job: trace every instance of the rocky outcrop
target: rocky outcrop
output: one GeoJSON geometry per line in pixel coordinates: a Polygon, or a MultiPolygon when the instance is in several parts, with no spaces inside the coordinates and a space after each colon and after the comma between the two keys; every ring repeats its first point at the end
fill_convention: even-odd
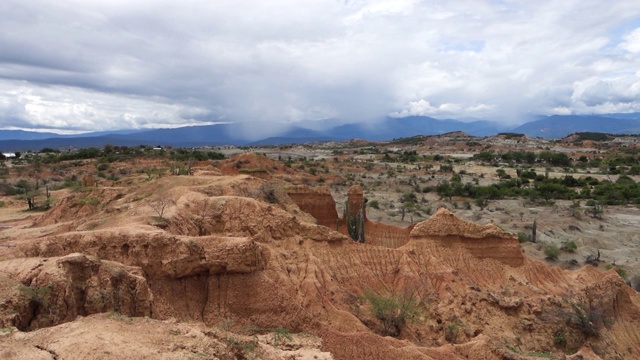
{"type": "Polygon", "coordinates": [[[69,323],[25,333],[17,331],[0,332],[0,358],[7,360],[96,359],[252,359],[277,360],[285,359],[300,360],[310,359],[325,360],[333,360],[331,353],[321,351],[322,340],[312,335],[283,334],[266,330],[253,334],[242,334],[234,326],[228,326],[224,329],[217,329],[200,323],[186,322],[182,323],[174,320],[163,321],[146,318],[134,318],[121,314],[109,313],[88,316],[69,323]]]}
{"type": "Polygon", "coordinates": [[[365,243],[372,245],[390,248],[397,248],[406,244],[409,240],[409,236],[415,225],[411,225],[405,228],[401,228],[396,226],[374,222],[367,219],[365,223],[365,243]]]}
{"type": "Polygon", "coordinates": [[[70,233],[63,236],[56,236],[24,250],[31,256],[46,257],[63,256],[71,251],[89,254],[105,259],[140,268],[146,277],[155,279],[188,277],[201,274],[246,273],[263,270],[268,260],[264,247],[247,238],[221,237],[217,236],[187,237],[172,236],[162,232],[129,232],[122,230],[118,231],[102,231],[70,233]]]}
{"type": "Polygon", "coordinates": [[[0,271],[6,275],[6,281],[15,284],[10,292],[3,293],[0,300],[5,310],[9,304],[18,312],[11,314],[5,312],[0,319],[0,327],[14,326],[21,330],[31,330],[54,325],[74,320],[78,316],[85,316],[92,313],[113,311],[131,316],[150,316],[153,296],[140,269],[108,261],[102,261],[95,257],[77,253],[73,253],[60,257],[19,259],[0,261],[0,271]]]}
{"type": "Polygon", "coordinates": [[[301,210],[308,213],[316,219],[318,224],[334,229],[335,229],[339,219],[335,202],[328,188],[321,187],[319,188],[312,188],[305,186],[291,186],[286,189],[286,191],[289,197],[299,206],[301,210]]]}
{"type": "Polygon", "coordinates": [[[511,266],[521,266],[524,262],[524,255],[515,235],[507,233],[493,224],[479,225],[462,220],[446,209],[440,208],[435,214],[428,219],[416,225],[410,233],[411,241],[421,242],[430,247],[438,257],[453,259],[459,256],[461,250],[479,259],[494,259],[511,266]]]}
{"type": "Polygon", "coordinates": [[[287,188],[287,193],[292,200],[299,206],[301,210],[311,215],[316,219],[318,224],[334,229],[345,235],[350,236],[347,226],[347,219],[350,217],[355,218],[361,215],[364,226],[364,243],[377,246],[382,246],[392,248],[396,248],[406,244],[409,240],[409,235],[414,226],[412,225],[406,228],[402,228],[395,226],[373,222],[366,218],[366,210],[364,202],[364,192],[362,187],[356,185],[350,188],[348,192],[347,209],[346,217],[340,218],[336,210],[336,204],[328,188],[312,188],[305,186],[296,186],[287,188]]]}
{"type": "Polygon", "coordinates": [[[422,237],[442,237],[453,236],[471,239],[484,239],[491,237],[510,239],[515,237],[514,235],[506,232],[493,224],[481,225],[465,221],[457,217],[450,211],[444,208],[440,208],[436,213],[426,220],[421,222],[416,225],[411,233],[411,237],[415,238],[422,237]]]}

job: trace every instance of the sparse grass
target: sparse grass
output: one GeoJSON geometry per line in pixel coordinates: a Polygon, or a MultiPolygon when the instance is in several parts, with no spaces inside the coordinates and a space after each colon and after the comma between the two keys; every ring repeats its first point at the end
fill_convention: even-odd
{"type": "Polygon", "coordinates": [[[529,354],[529,356],[533,356],[533,357],[549,359],[551,358],[552,354],[549,352],[534,351],[529,354]]]}
{"type": "Polygon", "coordinates": [[[611,265],[607,265],[606,268],[607,270],[614,269],[623,279],[627,279],[627,271],[623,268],[619,266],[610,264],[611,265]]]}
{"type": "Polygon", "coordinates": [[[565,334],[563,330],[559,330],[554,333],[554,338],[553,338],[555,346],[564,347],[566,344],[566,338],[565,334]]]}
{"type": "Polygon", "coordinates": [[[122,321],[131,322],[134,320],[129,316],[128,315],[117,312],[110,312],[108,316],[111,319],[122,321]]]}
{"type": "Polygon", "coordinates": [[[21,294],[26,297],[30,300],[35,302],[43,306],[47,306],[48,302],[47,298],[53,287],[53,283],[45,286],[39,287],[31,287],[23,285],[20,285],[18,289],[21,294]]]}
{"type": "Polygon", "coordinates": [[[80,206],[87,205],[96,206],[100,203],[99,199],[90,197],[86,197],[84,196],[79,198],[74,202],[78,205],[82,205],[80,206]]]}
{"type": "Polygon", "coordinates": [[[136,202],[152,196],[154,194],[152,193],[146,193],[144,194],[139,194],[133,197],[131,201],[134,202],[136,202]]]}
{"type": "Polygon", "coordinates": [[[258,173],[267,173],[267,169],[261,167],[259,168],[242,168],[238,170],[241,173],[249,174],[258,173]]]}
{"type": "Polygon", "coordinates": [[[518,348],[515,346],[510,344],[506,344],[506,347],[512,352],[518,354],[522,354],[522,351],[518,348]]]}
{"type": "Polygon", "coordinates": [[[289,341],[293,341],[293,338],[290,331],[286,329],[278,327],[278,328],[273,329],[273,338],[274,346],[278,346],[282,340],[283,341],[285,339],[289,341]]]}

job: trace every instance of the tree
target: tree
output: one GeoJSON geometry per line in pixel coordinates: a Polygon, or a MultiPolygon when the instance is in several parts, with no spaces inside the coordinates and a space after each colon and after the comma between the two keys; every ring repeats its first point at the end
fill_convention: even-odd
{"type": "Polygon", "coordinates": [[[26,180],[22,179],[16,184],[16,188],[20,189],[24,192],[19,196],[27,202],[29,210],[35,210],[36,206],[35,198],[40,195],[40,191],[37,189],[30,183],[26,180]]]}
{"type": "Polygon", "coordinates": [[[175,205],[175,201],[165,195],[158,195],[149,205],[158,215],[160,219],[164,220],[164,213],[166,209],[170,206],[175,205]]]}

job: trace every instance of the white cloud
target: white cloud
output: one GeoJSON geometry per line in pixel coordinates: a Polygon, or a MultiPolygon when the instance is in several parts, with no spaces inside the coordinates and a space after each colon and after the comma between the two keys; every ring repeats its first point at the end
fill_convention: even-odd
{"type": "Polygon", "coordinates": [[[427,115],[438,117],[478,116],[514,122],[526,114],[567,112],[632,111],[637,108],[637,71],[640,66],[640,28],[627,32],[616,45],[612,31],[640,16],[640,6],[630,1],[609,3],[596,0],[572,2],[550,0],[533,2],[378,0],[365,1],[309,0],[304,2],[289,0],[156,1],[152,7],[145,3],[120,0],[65,0],[36,3],[14,0],[4,0],[0,7],[0,126],[22,126],[96,129],[169,126],[224,120],[283,122],[328,118],[364,120],[387,116],[427,115]]]}
{"type": "Polygon", "coordinates": [[[630,52],[635,54],[640,53],[640,28],[637,28],[631,32],[624,37],[625,41],[618,46],[630,52]]]}
{"type": "Polygon", "coordinates": [[[460,104],[454,103],[446,103],[434,106],[428,101],[423,99],[410,102],[403,110],[391,113],[390,116],[399,118],[409,116],[432,116],[436,115],[445,116],[456,115],[462,113],[471,116],[481,116],[486,114],[493,110],[493,106],[484,104],[480,104],[468,107],[465,107],[460,104]]]}
{"type": "Polygon", "coordinates": [[[65,129],[80,131],[94,131],[121,128],[151,128],[210,123],[215,123],[216,119],[212,117],[204,121],[200,118],[209,114],[209,110],[177,104],[169,104],[166,98],[153,101],[147,98],[139,98],[131,96],[123,96],[63,86],[52,87],[29,84],[23,82],[0,80],[0,112],[5,114],[4,119],[0,119],[0,127],[5,128],[17,127],[27,129],[32,128],[65,129]]]}

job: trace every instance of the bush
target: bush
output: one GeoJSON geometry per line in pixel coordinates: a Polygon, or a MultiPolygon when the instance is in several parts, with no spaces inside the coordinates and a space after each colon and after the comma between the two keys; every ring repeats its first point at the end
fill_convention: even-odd
{"type": "Polygon", "coordinates": [[[97,170],[101,172],[104,171],[105,171],[109,168],[109,164],[107,163],[102,163],[98,165],[97,166],[97,170]]]}
{"type": "Polygon", "coordinates": [[[557,260],[560,254],[560,249],[556,246],[551,244],[544,247],[544,253],[547,259],[552,260],[557,260]]]}
{"type": "Polygon", "coordinates": [[[380,209],[379,202],[378,200],[372,200],[368,202],[369,207],[376,209],[380,209]]]}
{"type": "Polygon", "coordinates": [[[529,238],[527,234],[523,232],[518,232],[518,239],[520,243],[528,242],[529,240],[529,238]]]}
{"type": "Polygon", "coordinates": [[[451,343],[455,343],[456,340],[458,335],[458,325],[455,323],[451,323],[446,327],[445,332],[445,339],[451,343]]]}
{"type": "Polygon", "coordinates": [[[566,320],[567,324],[581,332],[585,337],[597,337],[600,333],[599,327],[604,324],[605,320],[603,312],[583,303],[571,302],[570,304],[572,312],[567,313],[566,320]]]}
{"type": "Polygon", "coordinates": [[[609,270],[613,268],[621,277],[625,279],[627,278],[627,274],[626,270],[616,265],[607,265],[606,269],[609,270]]]}
{"type": "Polygon", "coordinates": [[[563,330],[559,330],[554,333],[554,344],[557,346],[562,347],[566,345],[566,338],[565,334],[563,330]]]}
{"type": "Polygon", "coordinates": [[[401,329],[407,321],[412,319],[417,315],[419,303],[412,293],[406,293],[402,295],[392,294],[388,296],[380,296],[373,291],[368,289],[364,291],[363,299],[371,305],[371,314],[382,322],[382,335],[395,336],[399,335],[401,329]]]}
{"type": "Polygon", "coordinates": [[[569,242],[564,242],[561,246],[561,250],[569,252],[574,252],[577,250],[577,246],[574,241],[567,241],[569,242]]]}

